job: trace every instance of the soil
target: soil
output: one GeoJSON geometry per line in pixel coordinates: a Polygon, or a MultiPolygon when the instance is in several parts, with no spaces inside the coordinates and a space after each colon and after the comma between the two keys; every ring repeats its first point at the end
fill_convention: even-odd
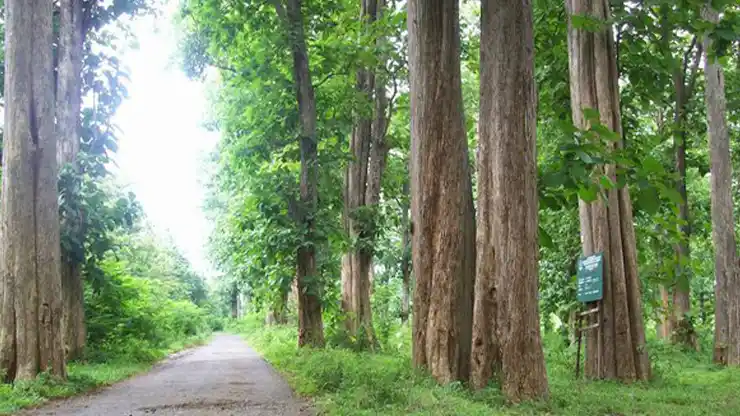
{"type": "Polygon", "coordinates": [[[219,334],[207,345],[172,357],[149,372],[132,378],[92,394],[54,402],[44,407],[19,413],[19,415],[92,416],[175,416],[237,416],[270,416],[274,415],[295,416],[310,416],[314,414],[309,405],[295,396],[285,381],[254,351],[235,335],[219,334]]]}

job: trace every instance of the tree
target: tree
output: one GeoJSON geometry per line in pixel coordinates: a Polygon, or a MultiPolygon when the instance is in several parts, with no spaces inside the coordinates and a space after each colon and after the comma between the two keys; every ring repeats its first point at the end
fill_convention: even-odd
{"type": "MultiPolygon", "coordinates": [[[[705,34],[704,41],[705,61],[704,65],[705,79],[705,99],[707,110],[707,121],[711,171],[711,204],[712,238],[715,249],[715,328],[713,361],[720,364],[740,365],[740,311],[738,296],[736,243],[734,229],[732,190],[732,165],[730,161],[730,143],[726,118],[726,102],[724,88],[724,73],[713,50],[713,43],[711,37],[705,34]]],[[[719,23],[719,13],[709,4],[702,11],[702,17],[709,22],[715,24],[719,23]]]]}
{"type": "Polygon", "coordinates": [[[304,227],[305,241],[298,249],[297,258],[297,272],[296,277],[299,289],[298,305],[299,323],[299,345],[306,345],[320,347],[324,345],[321,299],[318,286],[315,282],[317,276],[314,215],[317,209],[318,163],[318,148],[316,103],[309,65],[309,59],[303,25],[302,0],[287,0],[284,9],[281,3],[276,3],[277,12],[284,20],[293,59],[293,78],[299,114],[300,166],[300,206],[298,215],[299,223],[304,227]]]}
{"type": "MultiPolygon", "coordinates": [[[[602,189],[602,196],[591,202],[579,200],[581,239],[584,256],[603,251],[607,266],[604,273],[604,298],[601,303],[599,315],[600,331],[590,331],[587,341],[586,373],[589,377],[626,380],[645,379],[650,378],[650,367],[645,340],[637,262],[636,243],[631,202],[628,187],[609,186],[602,189]]],[[[599,124],[621,136],[621,127],[618,80],[615,49],[611,28],[608,23],[610,16],[610,6],[607,0],[566,0],[568,19],[568,35],[572,121],[577,128],[584,129],[599,124]]],[[[603,177],[611,184],[617,184],[617,165],[607,165],[595,168],[594,174],[599,181],[603,177]]],[[[620,139],[614,146],[622,146],[620,139]]]]}
{"type": "Polygon", "coordinates": [[[532,5],[529,1],[489,1],[482,2],[481,27],[480,85],[481,91],[478,154],[478,182],[477,255],[471,372],[471,383],[476,388],[484,388],[488,383],[496,366],[504,394],[513,401],[547,397],[548,389],[540,331],[538,300],[538,208],[536,150],[536,94],[534,76],[534,47],[532,5]]]}
{"type": "Polygon", "coordinates": [[[475,269],[475,223],[466,133],[464,125],[461,82],[459,10],[458,1],[411,0],[408,4],[408,19],[411,139],[410,174],[411,179],[412,261],[416,280],[413,298],[413,362],[415,366],[427,368],[440,383],[468,379],[469,372],[472,319],[473,284],[475,269]]]}
{"type": "MultiPolygon", "coordinates": [[[[56,77],[56,130],[58,139],[57,156],[57,164],[61,169],[68,165],[76,172],[76,161],[80,146],[80,120],[82,88],[83,49],[85,36],[83,24],[84,18],[82,0],[61,0],[59,5],[60,11],[57,72],[56,77]]],[[[81,265],[79,261],[63,251],[62,272],[62,294],[64,306],[63,321],[66,355],[68,359],[78,358],[84,349],[86,338],[84,304],[84,289],[80,271],[81,265]]]]}
{"type": "MultiPolygon", "coordinates": [[[[352,160],[348,163],[345,174],[345,210],[344,215],[345,229],[349,236],[351,247],[342,259],[342,301],[343,311],[347,314],[346,321],[347,330],[362,345],[371,346],[375,343],[372,322],[370,300],[373,247],[374,220],[373,203],[377,204],[382,166],[375,166],[371,169],[371,151],[377,153],[379,141],[372,139],[384,133],[384,126],[373,122],[372,112],[361,107],[351,135],[350,148],[352,160]]],[[[357,89],[364,101],[371,102],[376,92],[376,73],[364,65],[357,72],[357,89]]],[[[377,19],[382,2],[375,0],[361,0],[360,17],[364,32],[368,32],[372,25],[377,19]]],[[[378,89],[376,100],[386,97],[384,89],[378,89]]],[[[373,164],[379,163],[378,157],[384,157],[379,152],[372,160],[373,164]]],[[[385,117],[385,109],[381,107],[379,117],[385,117]]]]}
{"type": "Polygon", "coordinates": [[[29,2],[10,0],[5,3],[6,35],[5,76],[5,116],[2,191],[0,202],[1,221],[0,256],[0,290],[2,294],[0,336],[0,366],[8,380],[27,380],[46,370],[59,377],[66,378],[66,373],[62,328],[61,269],[60,231],[57,192],[57,139],[54,133],[52,46],[52,1],[29,2]]]}

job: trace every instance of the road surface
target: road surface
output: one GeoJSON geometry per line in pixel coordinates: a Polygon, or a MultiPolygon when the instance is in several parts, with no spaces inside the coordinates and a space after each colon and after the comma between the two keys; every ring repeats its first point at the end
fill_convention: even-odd
{"type": "Polygon", "coordinates": [[[235,335],[220,334],[215,336],[210,344],[190,351],[164,362],[148,373],[137,376],[95,393],[54,402],[42,408],[24,411],[18,415],[93,416],[204,416],[208,415],[221,416],[309,416],[313,413],[307,403],[295,397],[287,384],[262,358],[235,335]]]}

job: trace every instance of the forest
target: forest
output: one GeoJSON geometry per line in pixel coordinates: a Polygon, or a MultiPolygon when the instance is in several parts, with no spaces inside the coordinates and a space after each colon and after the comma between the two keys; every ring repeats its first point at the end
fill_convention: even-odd
{"type": "Polygon", "coordinates": [[[116,45],[136,37],[124,29],[136,17],[159,12],[160,0],[44,0],[30,6],[22,0],[4,0],[2,183],[0,199],[0,368],[6,384],[0,385],[0,412],[10,412],[60,396],[70,396],[143,372],[170,353],[207,342],[213,330],[239,334],[323,415],[473,415],[508,414],[619,415],[740,415],[740,255],[737,251],[740,207],[740,137],[740,3],[732,0],[480,0],[245,0],[177,0],[178,48],[170,54],[187,77],[209,86],[207,127],[221,138],[200,172],[209,187],[203,213],[213,226],[206,250],[220,277],[208,281],[195,270],[173,240],[155,231],[138,201],[109,169],[120,131],[111,119],[127,95],[127,74],[116,45]]]}

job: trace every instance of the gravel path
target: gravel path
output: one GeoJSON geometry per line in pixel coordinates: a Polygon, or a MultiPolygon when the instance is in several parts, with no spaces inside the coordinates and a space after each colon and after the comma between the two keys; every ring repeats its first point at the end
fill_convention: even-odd
{"type": "Polygon", "coordinates": [[[127,380],[96,393],[55,402],[45,407],[20,413],[19,415],[92,416],[137,416],[141,415],[174,416],[236,415],[261,416],[310,416],[312,412],[307,404],[294,396],[286,382],[255,352],[246,345],[238,336],[219,334],[206,346],[198,348],[166,361],[148,373],[127,380]]]}

